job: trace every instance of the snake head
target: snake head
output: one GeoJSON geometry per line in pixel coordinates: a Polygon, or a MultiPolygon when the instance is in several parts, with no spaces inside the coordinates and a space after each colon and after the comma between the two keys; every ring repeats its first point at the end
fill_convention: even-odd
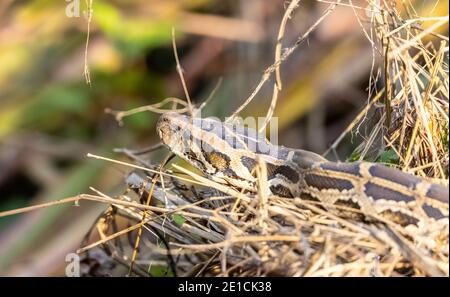
{"type": "Polygon", "coordinates": [[[169,112],[161,115],[157,123],[156,128],[158,134],[163,143],[172,151],[176,154],[180,156],[184,155],[186,148],[185,146],[189,132],[188,123],[189,125],[189,119],[187,116],[183,115],[173,112],[169,112]]]}
{"type": "Polygon", "coordinates": [[[227,148],[233,150],[223,139],[224,125],[218,120],[211,118],[194,118],[172,112],[161,115],[156,127],[159,136],[163,143],[174,153],[178,156],[184,159],[207,175],[212,176],[219,176],[230,170],[229,166],[231,161],[230,156],[226,154],[227,148]]]}
{"type": "Polygon", "coordinates": [[[156,126],[157,132],[164,145],[171,151],[178,156],[184,159],[199,169],[207,174],[211,174],[211,170],[207,170],[206,161],[204,158],[205,151],[201,144],[202,142],[201,137],[197,138],[192,135],[202,130],[198,126],[202,119],[191,117],[173,112],[169,112],[161,115],[156,126]]]}

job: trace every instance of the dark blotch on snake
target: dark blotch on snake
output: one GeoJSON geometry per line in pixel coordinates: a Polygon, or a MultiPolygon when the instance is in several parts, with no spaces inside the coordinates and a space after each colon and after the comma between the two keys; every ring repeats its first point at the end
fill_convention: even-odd
{"type": "MultiPolygon", "coordinates": [[[[337,207],[336,210],[338,213],[344,217],[363,221],[365,219],[365,215],[363,213],[345,209],[337,207]]],[[[349,208],[357,210],[361,210],[361,208],[359,204],[351,200],[344,199],[340,199],[333,203],[337,206],[339,206],[349,208]]]]}
{"type": "Polygon", "coordinates": [[[230,158],[226,155],[220,152],[214,151],[210,152],[204,152],[203,154],[207,162],[208,162],[215,168],[220,171],[225,173],[225,171],[229,169],[230,163],[230,158]]]}
{"type": "Polygon", "coordinates": [[[223,172],[224,175],[230,177],[237,179],[241,179],[242,180],[232,169],[228,168],[226,168],[223,172]]]}
{"type": "Polygon", "coordinates": [[[351,182],[347,180],[337,178],[333,178],[328,176],[323,176],[310,173],[305,175],[304,179],[309,186],[311,186],[320,190],[324,190],[331,189],[342,191],[343,190],[349,190],[353,189],[353,186],[351,182]]]}
{"type": "Polygon", "coordinates": [[[188,159],[195,165],[197,165],[197,167],[204,171],[206,171],[206,168],[204,164],[198,159],[196,154],[191,150],[190,150],[185,154],[188,159]]]}
{"type": "Polygon", "coordinates": [[[305,193],[301,193],[300,196],[301,199],[304,200],[316,202],[322,202],[319,199],[315,197],[308,193],[304,192],[305,193]]]}
{"type": "Polygon", "coordinates": [[[449,202],[449,189],[441,185],[437,185],[433,184],[434,185],[431,185],[426,194],[429,197],[448,204],[449,202]]]}
{"type": "Polygon", "coordinates": [[[399,184],[411,189],[414,189],[417,184],[421,182],[421,179],[412,175],[394,169],[379,165],[373,163],[369,169],[369,171],[372,176],[392,181],[399,184]]]}
{"type": "Polygon", "coordinates": [[[282,197],[293,198],[293,196],[290,190],[286,187],[280,184],[276,184],[278,185],[274,185],[270,186],[270,189],[273,194],[282,197]]]}
{"type": "Polygon", "coordinates": [[[366,195],[374,199],[375,200],[385,199],[385,200],[410,202],[415,200],[414,196],[411,196],[405,195],[397,191],[384,187],[378,185],[371,182],[368,182],[365,186],[365,191],[366,195]]]}
{"type": "Polygon", "coordinates": [[[323,163],[319,166],[321,169],[333,171],[340,172],[348,173],[357,176],[361,177],[360,171],[359,170],[359,166],[360,162],[350,163],[349,163],[328,162],[324,163],[323,163]]]}
{"type": "Polygon", "coordinates": [[[427,204],[424,204],[422,207],[422,208],[428,216],[437,220],[444,218],[445,218],[445,216],[439,209],[427,204]]]}
{"type": "Polygon", "coordinates": [[[353,208],[358,210],[362,209],[361,208],[359,204],[351,200],[343,199],[339,199],[333,204],[340,206],[348,207],[349,208],[353,208]]]}
{"type": "Polygon", "coordinates": [[[250,157],[242,156],[240,159],[242,164],[246,167],[249,172],[251,173],[254,168],[256,164],[256,161],[250,157]]]}
{"type": "Polygon", "coordinates": [[[398,211],[388,210],[383,211],[379,214],[388,220],[389,220],[402,226],[403,227],[405,227],[409,225],[417,225],[417,224],[419,220],[416,218],[403,213],[398,211]]]}
{"type": "Polygon", "coordinates": [[[272,165],[275,167],[271,168],[270,173],[268,168],[268,178],[271,179],[277,177],[277,175],[281,175],[282,176],[288,180],[293,183],[297,183],[299,180],[299,176],[297,172],[292,168],[286,165],[276,166],[272,165]]]}

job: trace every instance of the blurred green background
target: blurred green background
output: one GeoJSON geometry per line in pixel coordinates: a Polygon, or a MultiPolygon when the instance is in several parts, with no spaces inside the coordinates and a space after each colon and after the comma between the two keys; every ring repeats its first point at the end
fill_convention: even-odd
{"type": "MultiPolygon", "coordinates": [[[[253,90],[265,68],[272,64],[278,29],[286,4],[284,0],[113,0],[92,0],[93,11],[87,57],[92,83],[86,84],[84,74],[86,37],[88,25],[86,1],[41,0],[25,1],[1,0],[0,8],[0,211],[32,205],[88,192],[91,185],[111,195],[121,193],[125,190],[123,168],[86,157],[87,152],[120,159],[112,150],[116,147],[142,148],[159,142],[153,126],[159,115],[147,112],[125,118],[121,127],[112,116],[104,112],[106,108],[125,110],[158,102],[167,97],[185,98],[176,71],[171,41],[171,28],[175,27],[179,53],[189,91],[196,104],[206,99],[222,77],[222,84],[202,115],[224,117],[233,112],[253,90]]],[[[336,9],[310,36],[281,68],[284,86],[275,115],[279,117],[279,144],[323,153],[367,102],[367,88],[372,59],[372,49],[364,35],[352,9],[344,6],[336,9]]],[[[96,203],[82,202],[80,206],[64,205],[0,219],[0,275],[63,275],[66,254],[75,250],[91,225],[106,206],[96,203]]],[[[321,16],[329,4],[315,1],[302,3],[288,23],[283,46],[290,45],[321,16]]],[[[273,82],[269,81],[242,115],[264,116],[270,103],[273,82]]],[[[448,15],[448,4],[444,1],[417,1],[416,9],[430,16],[448,15]]],[[[340,149],[341,158],[348,157],[354,147],[349,138],[340,149]]],[[[356,5],[367,6],[366,1],[352,1],[356,5]]],[[[449,34],[444,27],[441,34],[449,34]]]]}

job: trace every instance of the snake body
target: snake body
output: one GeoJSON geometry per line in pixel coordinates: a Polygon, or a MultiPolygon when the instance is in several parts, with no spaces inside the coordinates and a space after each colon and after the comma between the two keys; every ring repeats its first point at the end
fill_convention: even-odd
{"type": "Polygon", "coordinates": [[[220,121],[210,118],[194,118],[169,111],[161,116],[157,125],[157,131],[162,141],[172,152],[189,162],[214,181],[255,192],[257,179],[254,171],[259,161],[265,162],[267,170],[267,194],[295,198],[317,201],[327,205],[347,207],[358,210],[355,215],[360,214],[378,215],[404,227],[412,225],[417,226],[435,222],[448,222],[449,204],[449,188],[433,182],[380,164],[364,162],[332,162],[315,153],[271,144],[263,135],[250,128],[220,121]]]}

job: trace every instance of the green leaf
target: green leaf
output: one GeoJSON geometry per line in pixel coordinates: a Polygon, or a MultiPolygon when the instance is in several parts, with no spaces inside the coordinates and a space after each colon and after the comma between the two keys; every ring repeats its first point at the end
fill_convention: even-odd
{"type": "Polygon", "coordinates": [[[180,227],[183,225],[186,220],[183,216],[178,214],[174,214],[173,216],[172,214],[172,218],[175,223],[180,227]]]}
{"type": "Polygon", "coordinates": [[[361,155],[359,151],[358,150],[354,150],[351,154],[347,159],[347,162],[353,162],[358,161],[361,155]]]}
{"type": "Polygon", "coordinates": [[[449,131],[448,122],[444,123],[442,128],[443,128],[440,134],[441,134],[441,139],[444,146],[444,150],[447,152],[448,152],[449,146],[449,131]]]}
{"type": "Polygon", "coordinates": [[[395,152],[394,150],[390,149],[381,153],[377,160],[377,162],[387,164],[398,164],[399,158],[395,152]]]}
{"type": "Polygon", "coordinates": [[[172,271],[166,266],[158,265],[153,265],[149,268],[148,272],[150,276],[157,277],[174,276],[172,271]]]}

